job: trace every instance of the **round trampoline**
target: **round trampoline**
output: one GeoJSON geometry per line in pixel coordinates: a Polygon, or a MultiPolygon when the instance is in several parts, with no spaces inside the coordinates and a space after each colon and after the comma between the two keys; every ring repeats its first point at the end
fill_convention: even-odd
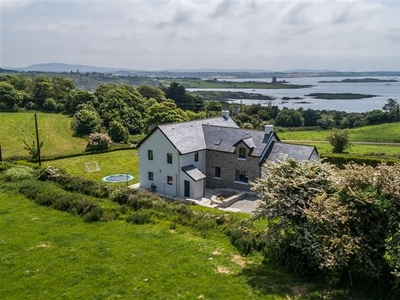
{"type": "Polygon", "coordinates": [[[103,178],[103,181],[106,182],[111,183],[126,182],[132,180],[134,177],[132,175],[128,174],[112,174],[114,175],[109,175],[103,178]]]}

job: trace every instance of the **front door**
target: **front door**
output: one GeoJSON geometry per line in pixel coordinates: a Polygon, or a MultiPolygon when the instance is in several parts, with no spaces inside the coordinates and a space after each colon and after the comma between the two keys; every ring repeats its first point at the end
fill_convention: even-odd
{"type": "Polygon", "coordinates": [[[184,196],[186,197],[190,197],[190,181],[184,180],[184,196]]]}

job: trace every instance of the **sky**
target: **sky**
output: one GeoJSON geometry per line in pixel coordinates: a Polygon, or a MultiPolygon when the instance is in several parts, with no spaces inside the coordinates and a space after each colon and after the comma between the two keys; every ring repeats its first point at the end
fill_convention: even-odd
{"type": "Polygon", "coordinates": [[[400,0],[374,1],[332,1],[325,0],[303,1],[227,0],[223,1],[157,0],[146,1],[126,0],[79,1],[43,0],[1,0],[0,67],[25,67],[32,64],[53,62],[141,70],[194,69],[219,69],[234,70],[245,69],[281,71],[303,69],[327,69],[339,71],[400,71],[400,0]]]}

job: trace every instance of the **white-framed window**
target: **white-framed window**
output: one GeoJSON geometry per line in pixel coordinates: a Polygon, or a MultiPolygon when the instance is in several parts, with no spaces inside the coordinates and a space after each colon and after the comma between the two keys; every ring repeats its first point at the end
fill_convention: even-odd
{"type": "Polygon", "coordinates": [[[153,150],[150,150],[149,148],[148,153],[148,160],[153,160],[153,150]]]}
{"type": "Polygon", "coordinates": [[[167,184],[169,185],[173,185],[173,177],[171,176],[167,176],[167,184]]]}
{"type": "Polygon", "coordinates": [[[217,167],[216,165],[215,170],[215,178],[221,178],[221,167],[217,167]]]}
{"type": "Polygon", "coordinates": [[[198,162],[199,160],[199,152],[198,151],[194,153],[194,162],[198,162]]]}
{"type": "Polygon", "coordinates": [[[246,159],[246,148],[242,147],[239,147],[239,159],[246,159]]]}
{"type": "Polygon", "coordinates": [[[173,160],[172,155],[172,153],[167,153],[167,164],[172,164],[173,160]]]}
{"type": "Polygon", "coordinates": [[[246,173],[247,172],[243,171],[236,170],[235,177],[235,181],[239,182],[248,183],[248,176],[247,178],[246,173]]]}
{"type": "Polygon", "coordinates": [[[149,171],[148,174],[148,180],[150,181],[154,181],[154,173],[149,171]]]}

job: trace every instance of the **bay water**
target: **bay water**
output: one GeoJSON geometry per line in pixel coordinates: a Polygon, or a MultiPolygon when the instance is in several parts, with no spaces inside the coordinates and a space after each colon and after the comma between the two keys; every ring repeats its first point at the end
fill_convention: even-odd
{"type": "MultiPolygon", "coordinates": [[[[293,108],[297,109],[301,107],[304,109],[327,110],[334,110],[350,112],[368,112],[376,109],[380,110],[386,104],[388,99],[392,98],[400,102],[400,82],[345,83],[341,82],[329,83],[320,83],[320,81],[340,81],[344,79],[361,79],[365,77],[300,77],[298,78],[283,78],[289,83],[301,85],[311,85],[313,87],[297,89],[188,89],[188,91],[205,90],[236,91],[241,91],[247,93],[255,93],[274,97],[275,100],[255,100],[251,99],[229,100],[230,103],[234,103],[253,104],[260,104],[263,106],[272,105],[276,105],[280,108],[293,108]],[[351,100],[328,100],[316,99],[307,95],[311,93],[351,93],[376,95],[376,97],[351,100]],[[283,100],[284,97],[294,98],[299,97],[303,99],[297,99],[283,100]]],[[[273,78],[261,78],[257,79],[218,79],[221,81],[256,81],[271,82],[273,78]]],[[[385,80],[394,79],[399,81],[400,77],[375,76],[371,78],[385,80]]],[[[277,81],[284,80],[278,77],[277,81]]]]}

